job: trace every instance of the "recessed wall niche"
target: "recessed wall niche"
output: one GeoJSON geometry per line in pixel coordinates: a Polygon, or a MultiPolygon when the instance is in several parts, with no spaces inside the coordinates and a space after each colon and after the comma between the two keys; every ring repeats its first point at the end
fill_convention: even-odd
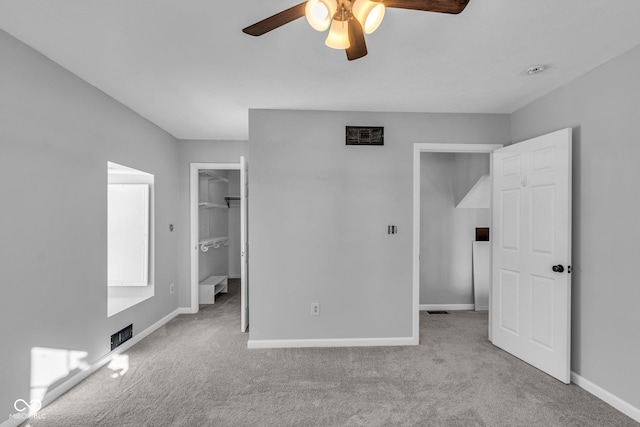
{"type": "Polygon", "coordinates": [[[107,162],[107,286],[108,292],[107,317],[116,314],[154,296],[154,175],[132,168],[111,162],[107,162]]]}

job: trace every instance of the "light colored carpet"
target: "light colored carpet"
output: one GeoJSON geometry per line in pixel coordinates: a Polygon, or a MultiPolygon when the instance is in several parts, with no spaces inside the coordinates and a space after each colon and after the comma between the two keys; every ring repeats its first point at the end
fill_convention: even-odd
{"type": "Polygon", "coordinates": [[[199,314],[179,316],[126,352],[130,365],[128,373],[113,379],[114,371],[104,367],[42,411],[47,419],[30,421],[33,426],[395,426],[632,426],[635,422],[575,385],[565,385],[493,346],[487,340],[487,314],[472,312],[452,312],[446,315],[429,315],[424,311],[420,317],[421,345],[412,347],[337,348],[248,350],[246,344],[248,336],[239,332],[239,298],[237,282],[231,282],[229,294],[221,297],[215,305],[203,307],[199,314]]]}

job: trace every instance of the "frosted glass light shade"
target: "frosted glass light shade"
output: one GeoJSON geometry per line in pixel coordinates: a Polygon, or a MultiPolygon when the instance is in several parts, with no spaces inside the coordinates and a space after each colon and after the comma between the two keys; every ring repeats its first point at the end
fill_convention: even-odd
{"type": "Polygon", "coordinates": [[[352,7],[352,12],[354,16],[362,25],[365,34],[371,34],[377,29],[383,20],[386,8],[383,3],[375,2],[368,0],[355,0],[352,7]]]}
{"type": "Polygon", "coordinates": [[[348,33],[348,21],[339,21],[334,19],[331,24],[330,30],[328,35],[325,41],[326,46],[336,49],[346,49],[350,47],[350,43],[348,33]]]}
{"type": "Polygon", "coordinates": [[[337,2],[330,0],[308,0],[305,7],[305,16],[311,27],[318,31],[323,31],[329,28],[337,7],[337,2]]]}

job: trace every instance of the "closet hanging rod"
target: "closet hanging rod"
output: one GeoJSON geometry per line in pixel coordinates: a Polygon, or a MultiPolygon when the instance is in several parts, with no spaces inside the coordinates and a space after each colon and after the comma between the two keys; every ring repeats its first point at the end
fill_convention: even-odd
{"type": "Polygon", "coordinates": [[[208,251],[210,247],[218,248],[222,245],[228,245],[228,237],[214,237],[216,238],[211,238],[203,240],[199,242],[202,252],[206,252],[208,251]]]}

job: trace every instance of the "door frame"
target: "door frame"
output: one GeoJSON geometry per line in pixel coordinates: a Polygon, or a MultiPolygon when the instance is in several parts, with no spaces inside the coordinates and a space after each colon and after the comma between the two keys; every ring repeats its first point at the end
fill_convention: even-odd
{"type": "MultiPolygon", "coordinates": [[[[490,173],[492,177],[493,167],[491,154],[495,149],[502,148],[504,144],[471,144],[449,143],[414,143],[413,154],[413,256],[413,336],[415,344],[419,344],[419,321],[420,303],[419,299],[420,289],[420,228],[421,210],[420,206],[421,182],[421,153],[484,153],[489,154],[490,162],[490,173]]],[[[492,323],[491,306],[491,286],[489,292],[489,323],[488,328],[489,340],[491,340],[491,327],[492,323]]],[[[491,210],[490,214],[491,222],[493,219],[493,214],[491,210]]]]}
{"type": "Polygon", "coordinates": [[[189,200],[190,212],[190,244],[189,248],[190,266],[190,282],[191,296],[190,313],[198,313],[199,309],[199,282],[198,278],[199,262],[198,252],[199,232],[199,209],[198,205],[199,195],[199,170],[241,170],[241,165],[239,161],[238,163],[190,163],[190,196],[189,200]]]}

